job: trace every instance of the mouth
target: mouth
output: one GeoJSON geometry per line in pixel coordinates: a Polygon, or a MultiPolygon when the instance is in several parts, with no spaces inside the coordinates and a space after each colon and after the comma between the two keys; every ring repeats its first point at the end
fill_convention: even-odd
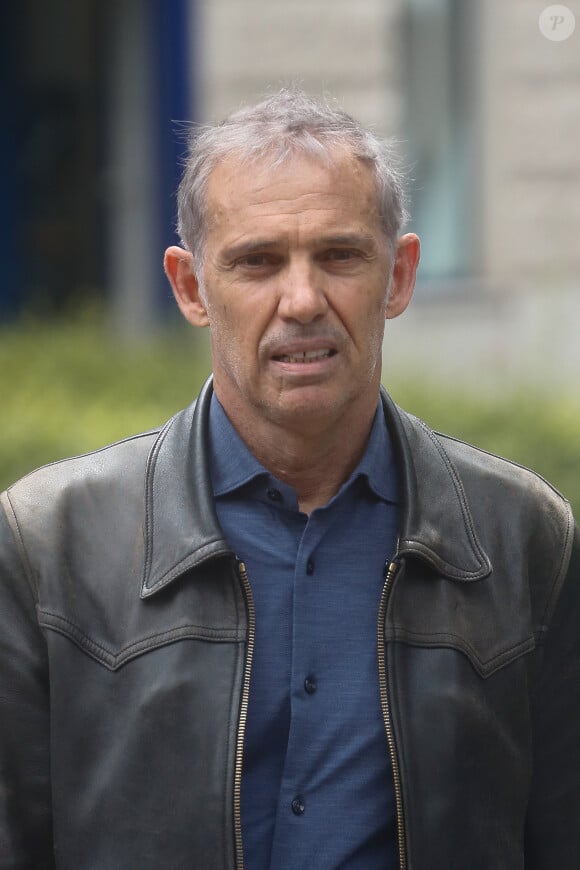
{"type": "Polygon", "coordinates": [[[278,362],[289,363],[310,363],[329,358],[335,355],[336,351],[330,347],[325,349],[302,351],[278,355],[274,355],[273,359],[278,362]]]}

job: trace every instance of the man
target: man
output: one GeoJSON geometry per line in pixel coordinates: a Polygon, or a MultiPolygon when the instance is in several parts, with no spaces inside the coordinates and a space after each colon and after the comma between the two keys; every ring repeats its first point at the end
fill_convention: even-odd
{"type": "Polygon", "coordinates": [[[383,322],[404,312],[412,294],[420,246],[415,234],[399,235],[405,212],[401,179],[390,150],[351,118],[298,92],[282,92],[194,138],[179,197],[181,247],[168,249],[164,265],[179,306],[190,324],[210,328],[213,375],[196,402],[161,429],[34,472],[2,495],[0,567],[0,868],[193,868],[421,870],[573,870],[580,853],[580,543],[567,502],[535,474],[432,431],[394,405],[380,386],[383,322]]]}

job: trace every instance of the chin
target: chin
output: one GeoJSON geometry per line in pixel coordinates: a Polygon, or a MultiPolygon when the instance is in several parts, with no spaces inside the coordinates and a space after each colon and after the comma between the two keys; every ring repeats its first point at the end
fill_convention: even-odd
{"type": "Polygon", "coordinates": [[[337,395],[335,391],[331,394],[323,389],[313,387],[290,391],[281,395],[270,405],[270,409],[280,422],[290,426],[310,421],[315,422],[338,419],[355,401],[355,396],[349,397],[343,392],[337,395]]]}

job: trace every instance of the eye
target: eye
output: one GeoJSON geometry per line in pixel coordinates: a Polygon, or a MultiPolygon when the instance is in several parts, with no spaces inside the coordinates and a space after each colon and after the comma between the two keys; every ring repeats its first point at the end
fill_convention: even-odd
{"type": "Polygon", "coordinates": [[[326,252],[324,256],[325,259],[335,262],[347,262],[356,259],[360,256],[358,252],[352,249],[340,248],[331,249],[326,252]]]}
{"type": "Polygon", "coordinates": [[[240,258],[237,262],[238,265],[242,267],[257,269],[266,267],[272,265],[273,260],[272,256],[264,253],[255,252],[255,253],[248,254],[240,258]]]}
{"type": "Polygon", "coordinates": [[[251,281],[259,281],[266,280],[276,273],[279,268],[283,258],[279,252],[258,249],[242,253],[230,262],[230,269],[233,269],[240,280],[251,281]]]}
{"type": "Polygon", "coordinates": [[[258,272],[267,271],[276,267],[280,260],[279,256],[273,252],[267,251],[253,251],[248,254],[244,254],[236,260],[234,265],[238,268],[251,272],[258,272]]]}

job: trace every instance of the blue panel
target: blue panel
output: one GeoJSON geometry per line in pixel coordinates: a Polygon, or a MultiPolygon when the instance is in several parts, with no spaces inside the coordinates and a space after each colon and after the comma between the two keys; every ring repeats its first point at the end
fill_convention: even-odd
{"type": "MultiPolygon", "coordinates": [[[[155,84],[153,116],[156,151],[158,241],[160,253],[169,245],[178,243],[176,228],[176,192],[186,151],[183,122],[192,121],[194,63],[192,57],[191,35],[193,31],[192,22],[196,0],[147,0],[151,38],[151,59],[155,84]]],[[[173,307],[173,300],[161,268],[160,262],[158,301],[161,307],[173,307]]]]}
{"type": "Polygon", "coordinates": [[[190,35],[192,31],[191,20],[194,3],[190,0],[154,0],[155,6],[154,20],[157,57],[157,68],[159,72],[157,126],[159,136],[160,180],[162,187],[160,194],[160,216],[163,222],[163,236],[167,244],[176,243],[175,224],[176,220],[175,205],[175,193],[181,173],[181,166],[186,149],[184,140],[182,122],[192,120],[192,88],[190,80],[194,66],[191,59],[190,35]]]}
{"type": "Polygon", "coordinates": [[[19,246],[23,237],[22,216],[22,185],[18,183],[21,175],[21,150],[23,101],[19,89],[21,81],[18,71],[16,48],[19,43],[22,20],[17,7],[12,4],[0,4],[0,115],[3,119],[0,134],[0,323],[12,318],[21,309],[23,288],[22,271],[19,267],[19,246]]]}

